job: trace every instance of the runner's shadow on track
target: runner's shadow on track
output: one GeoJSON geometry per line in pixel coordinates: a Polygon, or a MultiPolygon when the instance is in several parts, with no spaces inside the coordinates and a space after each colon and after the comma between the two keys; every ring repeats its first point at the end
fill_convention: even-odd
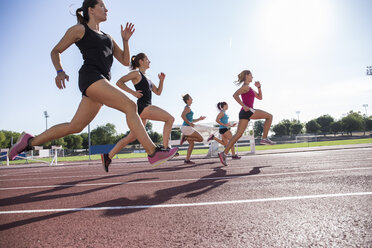
{"type": "Polygon", "coordinates": [[[93,206],[96,207],[111,207],[124,206],[123,209],[110,210],[106,210],[104,215],[109,216],[117,216],[124,215],[140,211],[154,206],[163,204],[178,195],[186,194],[183,198],[189,198],[198,196],[204,194],[221,186],[226,183],[229,179],[250,176],[258,174],[261,172],[261,168],[268,167],[270,166],[265,166],[261,167],[254,167],[250,172],[246,173],[227,175],[225,168],[215,168],[213,173],[209,175],[205,176],[194,182],[183,185],[165,189],[159,190],[155,192],[153,197],[141,196],[134,200],[126,198],[120,198],[110,201],[104,202],[98,205],[93,206]]]}
{"type": "Polygon", "coordinates": [[[120,183],[102,187],[95,188],[83,191],[71,193],[57,193],[77,186],[80,184],[88,183],[92,183],[96,181],[102,180],[113,179],[128,176],[145,173],[162,172],[169,172],[182,170],[210,164],[214,164],[214,162],[206,162],[193,165],[189,165],[181,167],[156,168],[138,171],[122,174],[110,175],[87,179],[68,182],[57,185],[53,188],[36,192],[31,193],[17,196],[5,198],[0,199],[0,207],[7,206],[11,206],[28,203],[45,201],[58,199],[62,198],[79,196],[114,187],[128,183],[130,183],[148,180],[160,179],[156,177],[147,178],[143,178],[126,181],[120,183]]]}

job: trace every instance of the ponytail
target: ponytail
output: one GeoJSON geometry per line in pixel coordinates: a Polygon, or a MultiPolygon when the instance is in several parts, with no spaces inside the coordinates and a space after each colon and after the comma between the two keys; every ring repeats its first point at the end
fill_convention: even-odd
{"type": "Polygon", "coordinates": [[[139,53],[139,54],[132,56],[131,61],[130,69],[131,68],[133,70],[137,69],[138,67],[139,69],[140,63],[139,65],[139,60],[142,60],[147,56],[143,53],[139,53]]]}
{"type": "Polygon", "coordinates": [[[244,82],[245,79],[247,75],[251,74],[252,73],[248,70],[244,70],[239,74],[238,75],[238,80],[233,82],[237,85],[239,85],[243,82],[244,82]]]}
{"type": "Polygon", "coordinates": [[[220,102],[217,104],[217,108],[220,110],[222,110],[223,109],[226,104],[227,106],[227,103],[225,102],[220,102]]]}
{"type": "Polygon", "coordinates": [[[89,19],[89,15],[88,11],[89,7],[92,8],[93,8],[98,4],[98,0],[84,0],[82,7],[81,7],[76,10],[76,14],[77,20],[79,24],[84,24],[88,23],[89,19]]]}

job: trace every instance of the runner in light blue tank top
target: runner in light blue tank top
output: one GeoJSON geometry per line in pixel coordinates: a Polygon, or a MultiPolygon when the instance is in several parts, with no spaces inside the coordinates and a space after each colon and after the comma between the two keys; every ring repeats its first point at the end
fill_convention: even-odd
{"type": "MultiPolygon", "coordinates": [[[[232,136],[232,134],[230,130],[230,127],[235,126],[228,122],[229,118],[229,117],[226,113],[226,112],[228,108],[228,104],[225,102],[218,102],[217,107],[220,111],[216,118],[216,121],[219,125],[219,133],[221,137],[221,139],[218,138],[213,134],[209,137],[207,141],[215,140],[216,141],[222,145],[225,146],[227,145],[232,136]]],[[[231,149],[232,159],[239,159],[242,158],[238,156],[235,152],[235,150],[233,146],[231,149]]]]}
{"type": "MultiPolygon", "coordinates": [[[[194,114],[189,105],[186,105],[185,108],[189,107],[190,109],[190,113],[189,111],[186,115],[187,120],[191,123],[193,122],[193,114],[194,114]]],[[[183,126],[190,126],[185,120],[183,123],[183,126]]]]}
{"type": "Polygon", "coordinates": [[[194,123],[205,119],[205,116],[201,116],[197,119],[193,119],[193,114],[194,114],[190,107],[193,101],[192,97],[188,94],[187,94],[183,96],[183,100],[186,104],[181,116],[184,121],[182,126],[181,127],[181,131],[182,135],[180,143],[181,146],[185,141],[188,141],[189,145],[186,157],[184,161],[185,164],[195,164],[194,162],[190,161],[191,154],[194,147],[194,142],[201,142],[203,141],[203,137],[201,135],[198,131],[194,129],[194,123]]]}

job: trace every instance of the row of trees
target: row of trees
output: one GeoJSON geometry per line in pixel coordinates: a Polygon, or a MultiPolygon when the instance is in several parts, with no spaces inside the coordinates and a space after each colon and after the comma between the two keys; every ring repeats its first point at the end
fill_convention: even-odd
{"type": "MultiPolygon", "coordinates": [[[[332,134],[336,135],[340,133],[343,134],[352,135],[353,132],[358,131],[366,132],[367,131],[372,131],[372,116],[368,117],[363,115],[359,112],[350,111],[347,115],[339,120],[335,120],[332,116],[328,115],[323,115],[306,123],[301,123],[296,120],[290,120],[286,119],[273,126],[272,130],[277,137],[286,136],[294,136],[298,135],[302,133],[311,134],[332,134]]],[[[261,126],[263,131],[263,122],[259,123],[255,122],[254,131],[255,129],[255,136],[259,136],[262,135],[261,126]]]]}
{"type": "MultiPolygon", "coordinates": [[[[124,134],[117,134],[116,129],[114,124],[108,123],[105,125],[99,126],[91,131],[91,145],[97,145],[114,144],[124,137],[128,135],[130,131],[128,131],[124,134]]],[[[82,133],[77,135],[69,135],[65,137],[58,139],[54,140],[43,145],[44,148],[51,148],[51,146],[62,146],[67,149],[88,149],[89,145],[88,142],[88,133],[82,133]]],[[[11,146],[12,140],[14,144],[20,135],[20,133],[10,131],[0,130],[0,148],[8,148],[11,146]]],[[[152,123],[148,122],[145,127],[147,132],[152,140],[156,143],[162,142],[162,135],[152,130],[152,123]]],[[[136,141],[130,144],[140,144],[136,141]]]]}

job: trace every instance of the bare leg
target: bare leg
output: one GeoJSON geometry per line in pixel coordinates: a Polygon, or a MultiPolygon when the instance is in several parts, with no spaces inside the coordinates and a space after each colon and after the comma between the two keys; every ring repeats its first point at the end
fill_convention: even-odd
{"type": "Polygon", "coordinates": [[[174,122],[174,117],[164,110],[156,106],[152,105],[150,105],[145,108],[141,114],[140,117],[144,119],[152,120],[157,121],[162,121],[166,123],[164,123],[163,132],[163,144],[164,148],[170,147],[169,146],[169,142],[172,126],[174,122]]]}
{"type": "Polygon", "coordinates": [[[113,86],[106,80],[103,79],[98,81],[93,84],[87,89],[86,93],[88,97],[95,101],[103,104],[107,106],[118,110],[126,114],[126,118],[127,124],[131,131],[137,138],[148,154],[154,154],[156,146],[149,137],[145,129],[137,112],[137,107],[135,103],[131,100],[122,92],[113,86]]]}
{"type": "Polygon", "coordinates": [[[194,142],[193,140],[189,140],[191,141],[187,141],[189,142],[189,146],[187,152],[186,159],[184,160],[190,160],[191,155],[194,147],[194,142]]]}
{"type": "Polygon", "coordinates": [[[267,138],[268,132],[271,126],[272,120],[273,120],[273,116],[271,114],[261,110],[257,109],[253,115],[252,114],[251,119],[265,119],[263,134],[262,138],[265,139],[267,138]]]}
{"type": "MultiPolygon", "coordinates": [[[[111,159],[126,146],[130,143],[136,140],[138,140],[137,139],[133,133],[131,131],[128,135],[120,140],[108,154],[109,158],[111,159]]],[[[146,125],[147,121],[146,119],[142,119],[143,126],[144,125],[146,125]]]]}
{"type": "Polygon", "coordinates": [[[78,108],[71,122],[59,124],[52,127],[47,130],[39,135],[35,137],[31,140],[31,145],[34,146],[40,145],[52,140],[67,136],[67,135],[81,132],[95,117],[101,108],[102,104],[98,103],[87,97],[83,96],[78,108]]]}
{"type": "Polygon", "coordinates": [[[238,125],[236,134],[229,140],[229,142],[225,148],[224,153],[227,154],[228,152],[234,145],[239,139],[242,135],[246,129],[248,125],[249,120],[244,119],[240,119],[238,125]]]}
{"type": "Polygon", "coordinates": [[[213,140],[217,141],[218,143],[224,146],[226,146],[227,142],[225,143],[223,140],[223,134],[222,136],[222,140],[217,138],[218,137],[213,137],[213,140]]]}
{"type": "MultiPolygon", "coordinates": [[[[222,135],[223,142],[227,145],[229,141],[232,137],[232,134],[230,130],[226,132],[222,135]]],[[[230,150],[231,150],[232,156],[233,156],[237,155],[235,153],[235,146],[233,145],[230,150]]]]}
{"type": "Polygon", "coordinates": [[[193,141],[201,142],[203,141],[203,137],[201,136],[199,132],[196,131],[194,132],[190,135],[186,136],[186,138],[188,142],[193,141]]]}

